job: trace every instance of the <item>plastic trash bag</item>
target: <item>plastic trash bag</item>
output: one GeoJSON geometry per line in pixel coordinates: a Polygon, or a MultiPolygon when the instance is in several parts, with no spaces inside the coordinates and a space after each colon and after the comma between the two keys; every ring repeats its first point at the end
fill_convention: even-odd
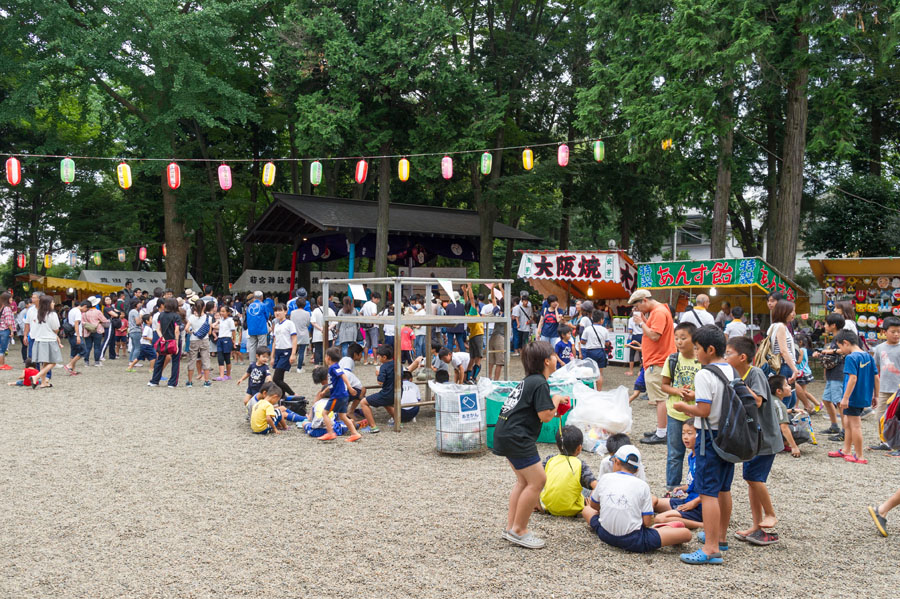
{"type": "Polygon", "coordinates": [[[597,453],[606,453],[606,439],[613,434],[630,432],[632,423],[632,411],[628,401],[628,392],[624,385],[610,391],[596,391],[581,383],[575,383],[573,387],[573,396],[575,400],[575,406],[569,413],[567,424],[575,426],[582,430],[584,437],[583,449],[597,453]]]}
{"type": "Polygon", "coordinates": [[[572,359],[569,363],[558,369],[549,377],[549,381],[558,380],[595,380],[602,374],[595,361],[588,359],[572,359]]]}
{"type": "Polygon", "coordinates": [[[429,386],[433,394],[435,405],[436,449],[443,453],[467,453],[479,451],[484,447],[486,440],[486,399],[493,389],[493,383],[489,379],[481,378],[476,385],[462,385],[429,381],[429,386]]]}

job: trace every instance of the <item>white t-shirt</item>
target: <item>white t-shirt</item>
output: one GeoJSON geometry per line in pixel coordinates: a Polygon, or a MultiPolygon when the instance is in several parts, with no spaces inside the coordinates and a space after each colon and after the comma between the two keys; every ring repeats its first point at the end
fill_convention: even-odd
{"type": "MultiPolygon", "coordinates": [[[[711,404],[710,414],[707,420],[711,430],[718,430],[719,416],[724,394],[724,385],[714,374],[701,368],[696,374],[694,381],[696,403],[707,403],[711,404]]],[[[740,378],[735,370],[725,362],[712,364],[721,370],[728,380],[740,378]]],[[[694,419],[696,429],[700,432],[702,425],[702,419],[698,417],[694,419]]]]}
{"type": "Polygon", "coordinates": [[[845,319],[845,323],[843,327],[844,330],[848,330],[852,332],[858,336],[858,329],[855,321],[851,319],[845,319]]]}
{"type": "Polygon", "coordinates": [[[156,306],[159,298],[154,297],[148,301],[142,309],[140,314],[156,314],[156,306]]]}
{"type": "Polygon", "coordinates": [[[344,369],[344,372],[347,376],[351,388],[360,389],[362,388],[362,384],[358,377],[351,371],[344,369]]]}
{"type": "MultiPolygon", "coordinates": [[[[158,326],[158,321],[160,314],[160,312],[154,312],[152,317],[151,318],[151,325],[154,329],[155,330],[158,326]]],[[[183,329],[185,327],[182,327],[182,331],[183,329]]]]}
{"type": "Polygon", "coordinates": [[[290,319],[294,324],[297,330],[297,339],[298,345],[308,345],[310,342],[310,337],[309,330],[311,314],[304,309],[298,308],[290,312],[290,319]]]}
{"type": "Polygon", "coordinates": [[[74,327],[76,336],[83,336],[82,323],[82,313],[80,309],[76,307],[70,309],[68,314],[67,319],[70,325],[74,327]]]}
{"type": "Polygon", "coordinates": [[[512,315],[516,320],[516,325],[518,330],[524,332],[530,332],[531,328],[531,319],[533,315],[533,309],[530,304],[526,307],[520,303],[513,308],[512,315]]]}
{"type": "Polygon", "coordinates": [[[406,405],[415,404],[421,401],[421,397],[419,387],[418,385],[411,381],[402,381],[401,400],[401,405],[406,405]]]}
{"type": "Polygon", "coordinates": [[[634,475],[623,471],[600,476],[596,487],[591,494],[591,499],[600,505],[599,518],[600,524],[606,531],[615,536],[625,536],[641,528],[644,515],[654,515],[653,507],[650,489],[648,484],[634,475]]]}
{"type": "Polygon", "coordinates": [[[145,325],[142,329],[141,345],[149,346],[152,345],[152,341],[153,331],[151,325],[145,325]]]}
{"type": "MultiPolygon", "coordinates": [[[[426,326],[422,326],[414,327],[414,336],[425,336],[427,332],[426,326]]],[[[426,315],[425,309],[420,307],[415,311],[415,315],[422,316],[426,315]]]]}
{"type": "Polygon", "coordinates": [[[634,318],[632,315],[628,320],[626,326],[626,332],[633,335],[642,335],[643,331],[642,326],[636,323],[634,318]]]}
{"type": "Polygon", "coordinates": [[[378,309],[376,304],[372,301],[368,301],[363,304],[360,310],[360,315],[365,316],[376,316],[378,313],[378,309]]]}
{"type": "Polygon", "coordinates": [[[340,359],[338,365],[339,363],[340,368],[347,372],[353,372],[355,364],[353,358],[349,356],[345,356],[340,359]]]}
{"type": "Polygon", "coordinates": [[[748,326],[740,320],[734,319],[725,326],[725,335],[729,338],[746,336],[748,331],[748,326]]]}
{"type": "Polygon", "coordinates": [[[34,334],[33,330],[37,319],[38,309],[36,305],[32,304],[27,310],[25,316],[25,324],[29,326],[29,336],[34,340],[34,334]]]}
{"type": "Polygon", "coordinates": [[[467,352],[454,352],[451,357],[451,361],[450,363],[454,371],[458,369],[461,365],[464,371],[467,370],[470,360],[470,354],[467,352]]]}
{"type": "Polygon", "coordinates": [[[297,335],[296,327],[292,321],[285,318],[282,322],[276,322],[273,330],[274,344],[274,350],[280,350],[291,349],[292,345],[292,338],[297,335]]]}
{"type": "MultiPolygon", "coordinates": [[[[191,341],[200,341],[200,338],[196,336],[196,332],[207,322],[207,315],[199,315],[191,314],[188,318],[188,323],[191,329],[191,341]]],[[[208,338],[209,334],[203,338],[208,338]]]]}
{"type": "Polygon", "coordinates": [[[582,349],[600,349],[605,348],[605,344],[609,337],[608,330],[600,324],[587,323],[584,327],[581,337],[582,345],[582,349]]]}
{"type": "Polygon", "coordinates": [[[679,323],[683,323],[688,322],[696,325],[698,328],[707,325],[715,325],[715,318],[706,310],[695,306],[692,310],[687,310],[680,315],[679,323]]]}
{"type": "Polygon", "coordinates": [[[236,329],[233,318],[229,317],[220,320],[219,323],[218,334],[219,338],[231,338],[233,333],[236,329]]]}
{"type": "MultiPolygon", "coordinates": [[[[322,307],[318,307],[311,313],[311,323],[319,325],[319,327],[324,327],[324,312],[322,307]]],[[[322,331],[314,326],[312,334],[312,342],[314,343],[323,341],[323,336],[322,331]]],[[[334,340],[334,335],[331,329],[329,327],[329,333],[328,337],[329,341],[334,340]]],[[[329,306],[328,311],[328,316],[331,317],[335,316],[334,312],[329,306]]]]}
{"type": "Polygon", "coordinates": [[[49,342],[54,342],[58,340],[57,333],[60,326],[59,317],[55,311],[51,311],[46,315],[43,323],[37,322],[37,309],[35,309],[34,321],[30,325],[30,336],[34,341],[49,342]]]}
{"type": "MultiPolygon", "coordinates": [[[[384,335],[387,336],[391,336],[391,337],[395,336],[395,324],[384,324],[383,327],[384,335]]],[[[391,313],[390,315],[388,307],[381,312],[381,316],[394,316],[391,313]]]]}

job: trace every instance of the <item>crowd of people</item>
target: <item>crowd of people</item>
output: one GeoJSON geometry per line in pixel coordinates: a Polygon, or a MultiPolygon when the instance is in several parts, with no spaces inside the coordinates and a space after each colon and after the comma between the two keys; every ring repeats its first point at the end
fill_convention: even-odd
{"type": "MultiPolygon", "coordinates": [[[[885,342],[870,350],[860,339],[849,306],[841,304],[811,331],[801,331],[793,303],[773,293],[768,297],[770,324],[765,332],[746,321],[743,309],[725,304],[715,317],[709,310],[710,299],[702,294],[680,315],[640,288],[618,314],[628,317],[629,376],[638,370],[631,401],[643,394],[656,414],[656,428],[643,434],[638,444],[666,446],[665,496],[651,496],[644,472],[641,451],[625,434],[607,438],[607,457],[599,477],[579,458],[583,437],[577,427],[560,427],[556,441],[561,455],[541,461],[535,444],[541,425],[569,409],[568,398],[550,395],[547,376],[573,359],[592,359],[601,373],[595,384],[601,390],[611,348],[612,308],[578,300],[565,307],[551,294],[537,306],[528,291],[511,300],[510,347],[521,359],[526,377],[504,405],[496,425],[494,452],[507,458],[516,477],[503,538],[523,547],[540,548],[544,542],[526,529],[535,508],[559,515],[581,515],[602,541],[627,550],[643,552],[691,540],[690,529],[702,527],[701,548],[680,558],[691,564],[722,563],[732,509],[733,464],[716,450],[722,407],[738,380],[756,406],[760,439],[751,459],[740,460],[753,522],[734,534],[741,541],[764,546],[779,542],[774,504],[766,484],[777,453],[784,451],[800,458],[803,436],[815,442],[810,416],[824,411],[831,423],[823,432],[842,445],[827,454],[851,464],[866,464],[865,451],[892,449],[882,441],[866,446],[860,421],[871,413],[880,418],[900,385],[900,318],[884,318],[885,342]],[[811,358],[824,364],[825,392],[820,400],[806,388],[812,380],[811,358]],[[824,337],[828,341],[816,351],[812,343],[824,337]]],[[[126,374],[149,371],[147,386],[177,387],[184,373],[186,388],[232,381],[242,388],[251,432],[277,435],[292,422],[323,442],[347,433],[348,443],[378,432],[379,407],[392,419],[415,420],[421,398],[414,380],[422,371],[439,382],[472,384],[483,376],[499,379],[506,358],[507,324],[482,322],[469,317],[504,315],[499,293],[478,294],[467,284],[426,306],[426,295],[413,292],[398,303],[405,314],[459,316],[459,323],[441,327],[403,326],[398,332],[391,323],[324,322],[336,316],[393,316],[394,301],[368,289],[366,299],[310,297],[302,287],[288,301],[257,291],[245,297],[214,296],[209,286],[199,295],[189,288],[178,294],[168,289],[139,290],[128,283],[120,292],[57,305],[52,297],[38,292],[17,302],[9,292],[0,294],[0,371],[13,368],[5,361],[14,340],[18,341],[24,366],[22,376],[9,384],[37,389],[51,387],[57,366],[70,377],[110,360],[127,360],[126,374]],[[284,378],[289,371],[304,372],[308,363],[318,391],[311,399],[297,395],[284,378]],[[363,386],[354,370],[358,364],[376,364],[378,385],[363,386]],[[396,368],[401,368],[401,414],[394,411],[396,368]],[[400,344],[401,365],[394,364],[394,346],[400,344]],[[494,372],[481,371],[488,362],[494,372]]],[[[869,511],[880,533],[886,534],[886,513],[900,502],[900,492],[869,511]]]]}

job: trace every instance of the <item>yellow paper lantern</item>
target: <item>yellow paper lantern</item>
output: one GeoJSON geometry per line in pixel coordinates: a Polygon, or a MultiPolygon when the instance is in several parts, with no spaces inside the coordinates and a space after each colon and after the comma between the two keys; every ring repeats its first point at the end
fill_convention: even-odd
{"type": "Polygon", "coordinates": [[[398,176],[401,181],[405,182],[409,179],[410,173],[410,164],[408,158],[402,158],[398,164],[398,176]]]}
{"type": "Polygon", "coordinates": [[[264,166],[262,174],[262,182],[266,187],[270,186],[274,183],[276,171],[275,165],[271,162],[267,162],[264,166]]]}
{"type": "Polygon", "coordinates": [[[523,166],[525,170],[532,170],[534,164],[534,160],[533,151],[529,148],[527,148],[523,151],[522,156],[523,166]]]}
{"type": "Polygon", "coordinates": [[[132,186],[132,175],[130,166],[123,162],[117,166],[117,174],[118,182],[121,188],[126,190],[132,186]]]}
{"type": "Polygon", "coordinates": [[[44,260],[44,267],[47,269],[51,268],[52,264],[52,257],[50,253],[45,253],[44,260]]]}

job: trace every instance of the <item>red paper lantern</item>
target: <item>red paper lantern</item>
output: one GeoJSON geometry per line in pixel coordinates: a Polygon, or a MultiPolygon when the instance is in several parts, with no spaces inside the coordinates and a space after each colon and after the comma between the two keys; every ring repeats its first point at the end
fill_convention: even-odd
{"type": "Polygon", "coordinates": [[[21,180],[21,162],[15,157],[9,157],[6,162],[6,174],[8,182],[11,186],[15,186],[19,184],[21,180]]]}
{"type": "Polygon", "coordinates": [[[167,183],[172,190],[177,189],[180,185],[180,168],[177,163],[173,162],[168,164],[166,170],[167,183]]]}
{"type": "Polygon", "coordinates": [[[17,267],[21,269],[25,268],[27,264],[27,258],[25,254],[18,254],[17,259],[17,267]]]}
{"type": "Polygon", "coordinates": [[[139,260],[144,261],[147,259],[147,251],[146,247],[141,247],[139,248],[138,255],[139,260]]]}
{"type": "Polygon", "coordinates": [[[231,189],[232,185],[232,175],[230,167],[225,164],[221,164],[218,169],[218,179],[222,190],[227,191],[231,189]]]}
{"type": "Polygon", "coordinates": [[[364,160],[359,160],[356,165],[355,174],[355,179],[358,184],[362,184],[366,181],[368,169],[368,163],[364,160]]]}
{"type": "Polygon", "coordinates": [[[569,147],[565,144],[561,144],[558,148],[557,157],[559,166],[564,167],[568,165],[569,159],[569,147]]]}
{"type": "Polygon", "coordinates": [[[448,180],[452,178],[453,174],[453,163],[452,158],[448,156],[443,156],[441,163],[441,169],[442,177],[448,180]]]}
{"type": "Polygon", "coordinates": [[[167,257],[167,247],[165,243],[163,243],[162,246],[162,253],[163,257],[167,257]]]}

